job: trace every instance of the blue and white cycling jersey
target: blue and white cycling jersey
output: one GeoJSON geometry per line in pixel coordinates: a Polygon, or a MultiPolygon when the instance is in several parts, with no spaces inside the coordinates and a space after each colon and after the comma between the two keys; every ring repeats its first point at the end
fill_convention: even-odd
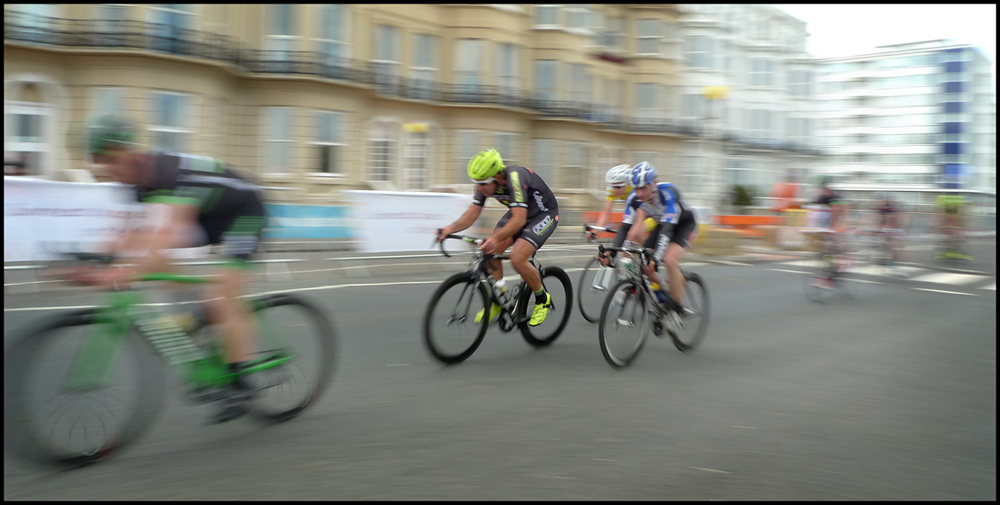
{"type": "Polygon", "coordinates": [[[683,200],[677,187],[671,183],[662,182],[658,183],[651,202],[642,202],[638,199],[634,190],[628,195],[622,221],[623,224],[633,224],[635,217],[635,209],[641,208],[648,216],[658,220],[658,222],[665,223],[677,224],[684,210],[690,212],[690,208],[683,200]]]}

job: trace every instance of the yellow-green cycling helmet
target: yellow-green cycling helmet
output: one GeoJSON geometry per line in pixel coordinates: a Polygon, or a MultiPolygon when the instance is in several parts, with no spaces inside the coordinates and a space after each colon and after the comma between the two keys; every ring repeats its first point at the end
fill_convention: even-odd
{"type": "Polygon", "coordinates": [[[505,168],[501,156],[496,150],[491,148],[483,151],[479,153],[471,159],[468,165],[467,170],[469,177],[475,181],[479,181],[491,178],[505,168]]]}

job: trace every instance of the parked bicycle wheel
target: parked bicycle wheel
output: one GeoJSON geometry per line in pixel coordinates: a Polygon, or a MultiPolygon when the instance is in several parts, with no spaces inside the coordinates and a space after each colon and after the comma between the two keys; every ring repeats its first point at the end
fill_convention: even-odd
{"type": "Polygon", "coordinates": [[[630,279],[619,281],[609,293],[602,307],[599,328],[599,340],[602,353],[608,363],[617,368],[625,367],[631,363],[642,349],[648,334],[650,320],[649,313],[644,297],[644,290],[630,279]]]}
{"type": "Polygon", "coordinates": [[[166,381],[163,366],[147,343],[132,330],[124,333],[105,324],[95,324],[95,310],[88,309],[57,316],[25,330],[4,356],[4,419],[5,447],[14,455],[36,462],[74,467],[86,465],[105,459],[148,429],[162,407],[166,381]]]}
{"type": "Polygon", "coordinates": [[[615,270],[610,268],[606,269],[605,285],[599,285],[595,282],[599,278],[598,274],[604,268],[595,256],[588,262],[581,274],[577,291],[577,298],[580,311],[585,320],[592,323],[597,323],[600,318],[600,311],[610,287],[617,279],[615,270]]]}
{"type": "Polygon", "coordinates": [[[444,281],[431,296],[423,321],[423,335],[425,344],[429,352],[437,359],[446,364],[455,364],[463,361],[473,354],[483,340],[489,325],[490,297],[485,285],[479,281],[475,274],[470,271],[456,274],[444,281]],[[481,311],[485,312],[479,323],[474,322],[477,314],[481,311]]]}
{"type": "MultiPolygon", "coordinates": [[[[531,346],[542,347],[550,345],[561,333],[565,327],[572,311],[573,292],[571,281],[568,274],[560,267],[546,267],[541,269],[541,280],[544,287],[551,297],[552,305],[544,322],[536,326],[530,326],[526,320],[520,326],[520,330],[523,337],[531,346]]],[[[525,316],[530,317],[534,302],[530,289],[526,288],[521,293],[522,301],[521,305],[525,316]]]]}
{"type": "Polygon", "coordinates": [[[300,414],[319,399],[327,388],[337,360],[337,338],[335,330],[327,315],[313,304],[293,295],[280,294],[254,300],[255,311],[258,317],[259,345],[258,350],[261,356],[276,355],[294,357],[292,361],[248,376],[247,378],[258,392],[252,405],[255,414],[265,419],[276,422],[286,421],[300,414]]]}
{"type": "Polygon", "coordinates": [[[702,279],[697,273],[685,272],[685,289],[682,303],[685,308],[692,311],[682,317],[682,328],[678,333],[670,332],[670,336],[676,348],[685,353],[690,352],[697,348],[705,336],[709,317],[709,299],[707,290],[702,279]]]}

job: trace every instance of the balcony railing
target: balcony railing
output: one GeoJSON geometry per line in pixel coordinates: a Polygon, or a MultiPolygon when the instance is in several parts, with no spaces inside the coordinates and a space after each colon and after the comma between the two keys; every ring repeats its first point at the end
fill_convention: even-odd
{"type": "MultiPolygon", "coordinates": [[[[698,124],[666,119],[632,118],[610,113],[606,106],[587,102],[553,100],[550,93],[525,90],[506,85],[451,84],[422,79],[413,79],[400,75],[401,65],[394,63],[355,60],[315,51],[264,50],[250,48],[247,44],[226,35],[135,20],[67,19],[43,17],[7,11],[4,20],[4,39],[47,46],[82,47],[106,50],[140,50],[206,59],[233,65],[250,74],[303,75],[349,82],[370,87],[379,95],[440,103],[498,105],[529,110],[543,118],[573,119],[595,123],[606,129],[640,133],[672,134],[698,137],[707,134],[698,124]]],[[[787,146],[783,144],[766,144],[766,148],[776,148],[816,154],[803,146],[787,146]]],[[[729,141],[754,146],[762,146],[759,142],[730,135],[729,141]]]]}

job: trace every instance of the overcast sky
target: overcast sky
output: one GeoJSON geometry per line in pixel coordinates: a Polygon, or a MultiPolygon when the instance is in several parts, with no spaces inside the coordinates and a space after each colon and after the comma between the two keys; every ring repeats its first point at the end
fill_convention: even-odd
{"type": "Polygon", "coordinates": [[[996,4],[918,4],[914,5],[850,4],[774,4],[773,6],[807,23],[807,30],[810,35],[807,44],[809,52],[816,57],[837,57],[871,52],[876,46],[936,39],[950,39],[979,46],[992,62],[994,89],[996,81],[996,4]]]}

